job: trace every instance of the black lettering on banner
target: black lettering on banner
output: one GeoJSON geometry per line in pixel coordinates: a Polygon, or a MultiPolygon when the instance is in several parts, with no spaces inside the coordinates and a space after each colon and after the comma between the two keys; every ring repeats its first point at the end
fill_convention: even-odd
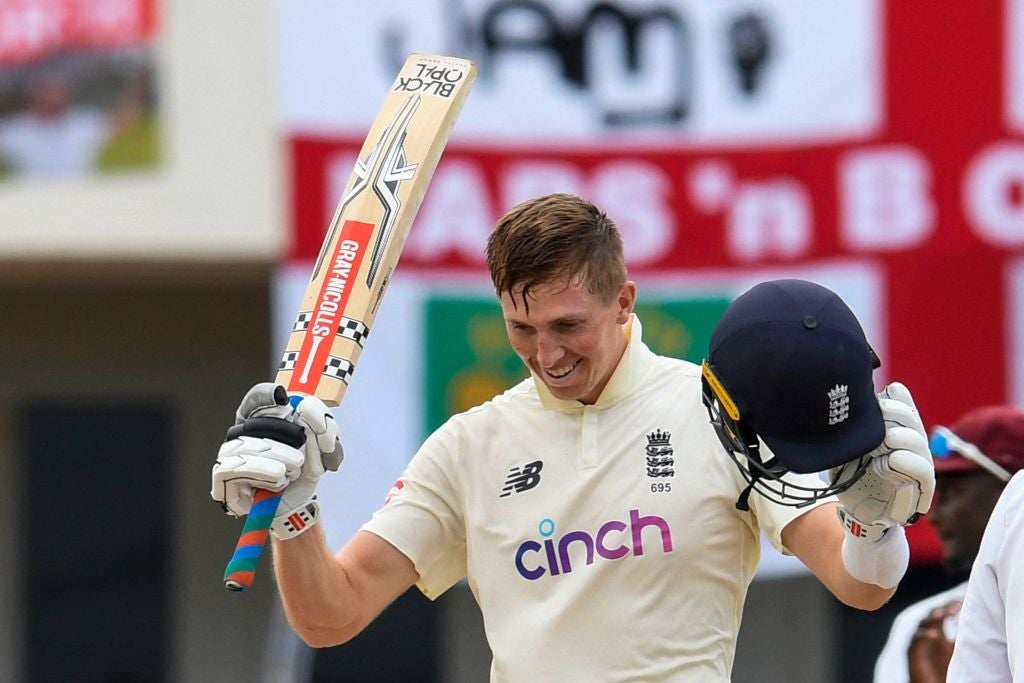
{"type": "Polygon", "coordinates": [[[765,66],[772,54],[772,46],[771,36],[766,19],[760,13],[748,12],[736,17],[729,26],[729,36],[733,65],[737,73],[740,87],[744,95],[751,96],[758,88],[763,75],[765,66]]]}
{"type": "MultiPolygon", "coordinates": [[[[613,127],[649,124],[678,124],[686,121],[694,109],[697,89],[693,24],[679,0],[667,0],[641,8],[627,2],[596,2],[581,7],[576,16],[560,15],[544,0],[495,0],[489,3],[466,3],[461,0],[447,0],[442,4],[449,52],[477,60],[483,80],[492,76],[497,58],[515,53],[550,56],[564,82],[586,94],[603,123],[613,127]],[[623,94],[654,74],[658,81],[638,94],[623,94]],[[659,42],[667,47],[658,51],[644,50],[645,41],[648,46],[655,31],[659,42]],[[616,63],[615,69],[602,69],[601,63],[616,63]]],[[[704,39],[723,43],[714,51],[720,67],[734,74],[733,86],[741,97],[752,99],[763,91],[779,40],[768,13],[763,9],[726,12],[704,39]]],[[[416,75],[398,82],[396,90],[447,97],[464,74],[460,70],[423,62],[416,75]]],[[[410,40],[401,26],[395,23],[381,28],[384,52],[397,70],[410,50],[410,40]]]]}
{"type": "Polygon", "coordinates": [[[586,61],[591,49],[600,44],[612,44],[601,37],[614,32],[623,51],[619,57],[626,74],[641,76],[646,65],[641,62],[641,44],[646,32],[656,28],[668,30],[673,37],[673,53],[655,57],[670,60],[669,71],[677,76],[669,89],[659,94],[658,101],[638,102],[627,109],[620,104],[604,104],[602,117],[609,125],[626,125],[647,122],[677,122],[685,119],[689,112],[693,79],[692,42],[687,24],[674,8],[665,6],[644,10],[623,8],[613,3],[599,3],[592,5],[578,22],[560,22],[550,7],[536,0],[501,0],[488,7],[481,18],[481,35],[484,53],[481,68],[485,72],[489,61],[504,52],[539,52],[552,54],[560,65],[562,77],[572,85],[593,91],[614,91],[616,74],[603,73],[586,61]]]}

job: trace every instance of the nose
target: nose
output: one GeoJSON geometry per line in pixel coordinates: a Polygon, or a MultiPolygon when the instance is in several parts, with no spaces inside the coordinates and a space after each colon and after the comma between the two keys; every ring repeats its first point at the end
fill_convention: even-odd
{"type": "Polygon", "coordinates": [[[552,335],[541,333],[538,339],[537,354],[537,358],[540,365],[545,368],[549,368],[556,364],[564,355],[564,349],[552,335]]]}

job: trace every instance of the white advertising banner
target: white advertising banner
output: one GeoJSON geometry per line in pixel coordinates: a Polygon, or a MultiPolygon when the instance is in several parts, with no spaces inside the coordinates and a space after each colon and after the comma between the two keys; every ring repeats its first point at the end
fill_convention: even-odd
{"type": "Polygon", "coordinates": [[[873,135],[881,124],[883,98],[879,0],[759,0],[755,1],[637,0],[598,3],[591,0],[550,0],[542,3],[507,0],[380,0],[370,3],[278,2],[283,68],[283,120],[288,130],[360,132],[373,117],[377,103],[408,52],[442,52],[474,59],[481,75],[457,127],[458,138],[496,144],[536,141],[563,144],[638,142],[713,143],[847,139],[873,135]]]}

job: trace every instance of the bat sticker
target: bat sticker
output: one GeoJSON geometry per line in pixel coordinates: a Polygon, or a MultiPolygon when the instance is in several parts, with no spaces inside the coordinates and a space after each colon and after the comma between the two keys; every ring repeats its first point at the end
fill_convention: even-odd
{"type": "Polygon", "coordinates": [[[371,287],[379,268],[384,248],[392,234],[395,220],[401,207],[401,202],[397,193],[402,180],[411,180],[414,176],[419,163],[407,164],[404,143],[410,121],[420,103],[420,97],[416,96],[409,99],[398,113],[398,132],[386,154],[374,183],[374,191],[384,206],[384,213],[378,238],[374,244],[366,281],[367,286],[371,287]]]}

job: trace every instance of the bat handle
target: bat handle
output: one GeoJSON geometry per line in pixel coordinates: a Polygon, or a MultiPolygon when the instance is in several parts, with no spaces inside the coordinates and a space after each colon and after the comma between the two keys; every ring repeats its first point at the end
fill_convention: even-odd
{"type": "MultiPolygon", "coordinates": [[[[225,588],[236,592],[246,590],[252,586],[255,578],[255,571],[262,553],[283,492],[273,492],[255,487],[253,491],[253,501],[232,557],[225,570],[224,579],[225,588]]],[[[302,426],[279,418],[271,417],[253,417],[228,429],[227,440],[245,436],[273,439],[295,448],[301,448],[307,438],[302,426]]],[[[279,405],[285,405],[290,401],[283,386],[275,388],[275,402],[279,405]]]]}
{"type": "Polygon", "coordinates": [[[255,571],[262,553],[283,492],[273,492],[263,489],[254,489],[253,502],[236,546],[234,553],[225,570],[224,583],[226,588],[233,591],[244,591],[251,587],[255,578],[255,571]]]}

